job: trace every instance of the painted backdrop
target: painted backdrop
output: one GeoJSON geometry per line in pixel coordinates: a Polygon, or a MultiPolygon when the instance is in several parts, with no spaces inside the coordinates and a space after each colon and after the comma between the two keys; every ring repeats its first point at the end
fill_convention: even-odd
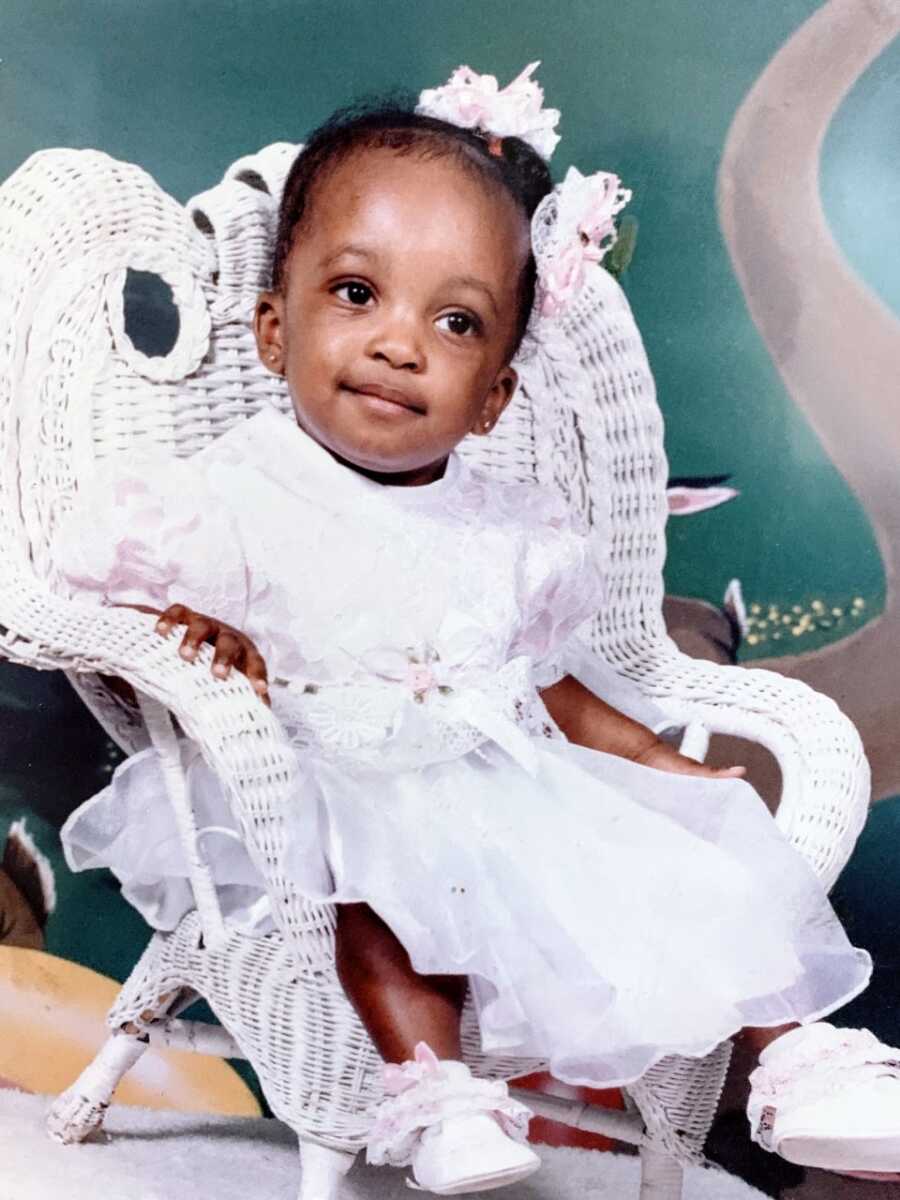
{"type": "MultiPolygon", "coordinates": [[[[896,380],[900,343],[900,256],[896,255],[900,165],[900,9],[896,0],[660,1],[563,0],[551,10],[543,0],[255,0],[78,0],[5,0],[0,11],[0,179],[43,146],[95,147],[142,165],[181,201],[215,182],[233,159],[273,140],[302,140],[305,131],[354,96],[435,85],[461,62],[507,81],[534,58],[550,104],[562,109],[562,141],[552,164],[558,178],[570,163],[616,171],[635,194],[628,210],[637,223],[636,253],[624,279],[657,379],[674,482],[726,482],[740,494],[726,503],[672,518],[666,574],[668,591],[691,602],[676,613],[689,632],[715,614],[730,580],[740,579],[746,614],[731,593],[729,654],[768,661],[832,693],[859,725],[872,758],[877,798],[900,794],[900,687],[894,683],[899,615],[895,570],[900,544],[900,426],[896,380]]],[[[56,870],[61,900],[46,929],[48,948],[118,978],[127,972],[145,935],[107,879],[70,877],[59,860],[54,827],[105,779],[116,755],[58,680],[0,664],[0,836],[24,813],[56,870]]],[[[838,897],[874,949],[879,935],[867,880],[876,869],[873,847],[890,845],[898,820],[893,805],[884,805],[838,897]]],[[[876,890],[879,911],[900,911],[883,875],[876,890]]],[[[895,940],[886,936],[880,965],[894,972],[895,940]]]]}

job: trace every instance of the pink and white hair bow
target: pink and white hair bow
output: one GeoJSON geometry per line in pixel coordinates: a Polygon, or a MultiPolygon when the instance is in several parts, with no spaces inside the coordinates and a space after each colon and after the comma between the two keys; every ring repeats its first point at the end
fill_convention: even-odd
{"type": "Polygon", "coordinates": [[[443,86],[422,91],[415,111],[469,129],[475,129],[500,138],[514,135],[529,144],[544,160],[549,160],[560,139],[555,129],[560,117],[559,110],[543,108],[543,89],[531,76],[539,62],[528,65],[506,88],[500,89],[496,77],[489,75],[480,75],[467,66],[460,66],[443,86]]]}
{"type": "Polygon", "coordinates": [[[587,266],[601,262],[618,237],[613,219],[631,198],[631,191],[623,186],[617,175],[601,171],[585,177],[574,167],[570,167],[562,183],[540,203],[532,219],[532,244],[538,275],[537,314],[542,317],[554,317],[562,313],[583,287],[587,266]]]}
{"type": "MultiPolygon", "coordinates": [[[[531,239],[537,270],[537,285],[534,311],[520,356],[529,354],[541,340],[541,320],[563,314],[583,287],[589,265],[601,263],[617,236],[614,219],[633,195],[614,173],[600,172],[585,177],[574,167],[570,167],[564,179],[538,206],[531,221],[531,239]]],[[[494,137],[518,136],[548,161],[560,139],[554,130],[561,116],[557,109],[543,109],[543,90],[531,76],[539,62],[528,65],[506,88],[500,89],[494,75],[479,75],[466,66],[459,67],[444,86],[422,91],[416,111],[494,137]]]]}

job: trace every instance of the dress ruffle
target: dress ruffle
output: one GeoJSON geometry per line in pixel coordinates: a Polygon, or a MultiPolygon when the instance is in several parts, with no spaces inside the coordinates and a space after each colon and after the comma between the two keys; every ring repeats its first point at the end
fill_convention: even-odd
{"type": "MultiPolygon", "coordinates": [[[[703,1055],[740,1028],[817,1019],[843,1004],[865,987],[872,967],[867,953],[851,947],[814,873],[779,833],[762,801],[746,783],[670,775],[563,742],[537,740],[538,773],[534,775],[492,744],[452,761],[401,773],[347,768],[311,754],[300,756],[302,783],[283,864],[300,891],[317,900],[368,903],[393,928],[419,973],[469,975],[484,1051],[547,1059],[557,1079],[604,1087],[635,1079],[664,1054],[703,1055]]],[[[110,788],[70,817],[63,834],[70,866],[108,865],[122,881],[127,896],[156,928],[171,928],[193,904],[168,807],[159,803],[161,780],[153,752],[146,752],[121,767],[110,788]]],[[[211,857],[226,916],[251,933],[272,928],[265,888],[241,843],[220,832],[221,849],[211,857]]],[[[221,830],[236,827],[214,775],[194,758],[188,774],[201,825],[221,830]]]]}

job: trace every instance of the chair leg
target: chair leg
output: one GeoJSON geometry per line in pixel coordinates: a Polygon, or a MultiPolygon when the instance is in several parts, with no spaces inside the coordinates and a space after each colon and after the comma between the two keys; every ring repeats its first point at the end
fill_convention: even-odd
{"type": "Polygon", "coordinates": [[[57,1097],[48,1114],[46,1125],[49,1136],[58,1143],[67,1144],[81,1142],[92,1132],[100,1127],[114,1091],[120,1080],[145,1052],[148,1044],[145,1038],[120,1031],[109,1037],[97,1055],[72,1085],[57,1097]]]}
{"type": "Polygon", "coordinates": [[[322,1144],[300,1138],[301,1184],[298,1200],[339,1200],[342,1179],[354,1163],[356,1155],[351,1152],[332,1149],[322,1144]]]}
{"type": "Polygon", "coordinates": [[[647,1147],[640,1148],[641,1168],[640,1200],[681,1200],[682,1195],[684,1170],[683,1165],[667,1153],[647,1147]]]}

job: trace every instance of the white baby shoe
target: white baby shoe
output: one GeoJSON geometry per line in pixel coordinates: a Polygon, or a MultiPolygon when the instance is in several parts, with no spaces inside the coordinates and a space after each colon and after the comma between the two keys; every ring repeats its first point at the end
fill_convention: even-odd
{"type": "Polygon", "coordinates": [[[496,1188],[519,1181],[539,1168],[541,1160],[530,1148],[505,1134],[493,1116],[486,1113],[476,1113],[472,1115],[449,1118],[425,1129],[411,1157],[413,1178],[419,1188],[441,1195],[453,1195],[496,1188]]]}
{"type": "Polygon", "coordinates": [[[838,1029],[823,1021],[788,1032],[771,1043],[760,1055],[760,1064],[750,1077],[751,1093],[747,1111],[753,1140],[792,1163],[850,1174],[882,1175],[900,1172],[900,1050],[885,1045],[867,1030],[838,1029]]]}
{"type": "Polygon", "coordinates": [[[398,1065],[388,1064],[384,1070],[385,1096],[377,1110],[366,1151],[369,1163],[412,1167],[411,1186],[441,1195],[455,1195],[495,1188],[521,1180],[541,1166],[539,1157],[525,1144],[531,1112],[509,1096],[505,1082],[474,1079],[465,1063],[437,1059],[426,1043],[418,1043],[414,1061],[398,1065]]]}

